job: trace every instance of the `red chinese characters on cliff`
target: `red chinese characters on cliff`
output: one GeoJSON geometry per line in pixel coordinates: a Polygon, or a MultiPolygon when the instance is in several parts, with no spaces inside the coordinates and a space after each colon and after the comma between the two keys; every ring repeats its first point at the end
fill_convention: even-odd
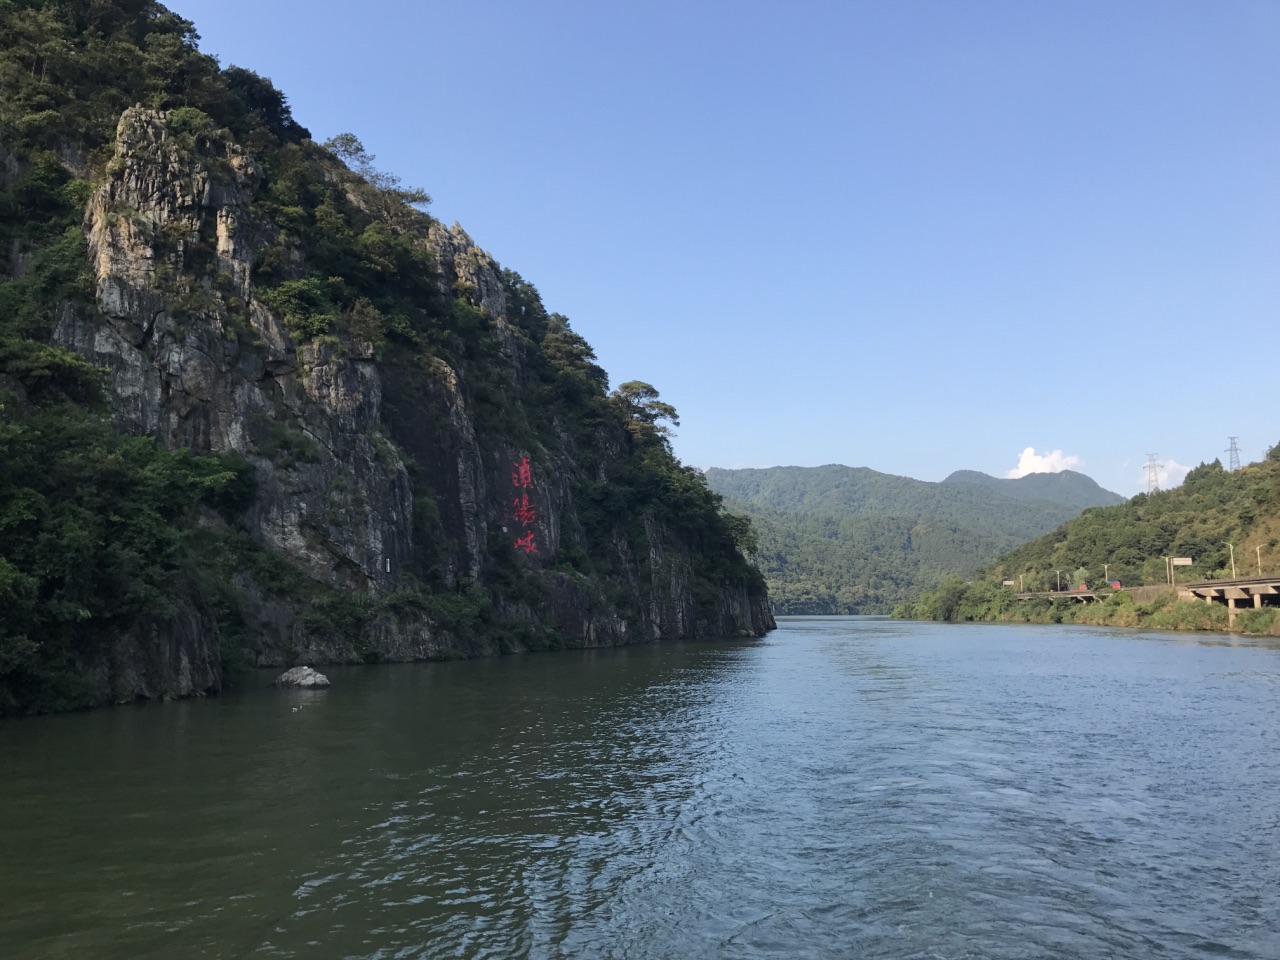
{"type": "Polygon", "coordinates": [[[533,486],[531,465],[530,458],[526,455],[519,461],[513,463],[512,478],[513,486],[519,489],[528,489],[533,486]]]}
{"type": "Polygon", "coordinates": [[[536,512],[526,491],[520,498],[512,501],[512,511],[515,521],[519,524],[527,526],[532,524],[536,519],[536,512]]]}
{"type": "Polygon", "coordinates": [[[538,517],[529,492],[533,487],[532,469],[530,459],[527,455],[513,463],[512,478],[513,487],[521,493],[511,501],[511,518],[516,525],[518,534],[513,545],[527,554],[533,554],[538,552],[532,527],[538,517]]]}

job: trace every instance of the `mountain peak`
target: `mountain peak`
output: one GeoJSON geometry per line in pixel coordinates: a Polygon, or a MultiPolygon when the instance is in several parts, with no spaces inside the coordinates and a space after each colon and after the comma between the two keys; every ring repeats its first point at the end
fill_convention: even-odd
{"type": "Polygon", "coordinates": [[[1054,473],[1035,473],[1016,478],[998,478],[975,470],[957,470],[946,477],[942,483],[965,484],[985,487],[1019,499],[1049,500],[1081,507],[1114,505],[1124,502],[1125,498],[1103,488],[1087,475],[1071,470],[1065,470],[1054,473]]]}

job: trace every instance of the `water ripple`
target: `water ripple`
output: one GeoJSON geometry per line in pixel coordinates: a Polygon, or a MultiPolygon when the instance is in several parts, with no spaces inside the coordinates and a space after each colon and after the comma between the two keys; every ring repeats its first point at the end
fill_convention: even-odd
{"type": "Polygon", "coordinates": [[[1280,649],[1070,628],[951,628],[862,620],[789,621],[765,642],[676,645],[476,663],[336,670],[334,689],[294,716],[274,694],[252,690],[219,701],[6,726],[0,761],[11,776],[1,791],[0,956],[412,958],[900,957],[905,958],[1280,958],[1280,763],[1274,692],[1280,681],[1280,649]]]}

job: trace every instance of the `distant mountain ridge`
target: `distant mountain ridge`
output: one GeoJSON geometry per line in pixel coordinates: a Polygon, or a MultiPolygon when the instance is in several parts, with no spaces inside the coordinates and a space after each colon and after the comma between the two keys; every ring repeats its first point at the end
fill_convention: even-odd
{"type": "Polygon", "coordinates": [[[1039,500],[1087,508],[1093,506],[1110,506],[1123,503],[1125,498],[1103,488],[1091,478],[1079,472],[1067,470],[1055,473],[1032,473],[1019,478],[998,478],[974,470],[957,470],[943,480],[944,484],[967,484],[980,485],[1018,499],[1039,500]]]}
{"type": "Polygon", "coordinates": [[[780,467],[732,470],[711,467],[705,474],[710,487],[725,497],[731,509],[753,517],[760,545],[756,558],[768,582],[775,607],[780,613],[883,613],[920,590],[931,588],[949,574],[966,574],[1016,546],[1052,530],[1089,507],[1113,505],[1124,501],[1086,476],[1073,471],[1008,479],[962,469],[936,483],[882,473],[869,468],[833,464],[817,467],[780,467]]]}
{"type": "Polygon", "coordinates": [[[1016,479],[1000,479],[974,471],[958,471],[939,483],[882,473],[869,468],[833,464],[816,467],[778,467],[731,470],[711,467],[705,476],[714,491],[752,507],[815,513],[833,517],[854,516],[930,517],[974,528],[984,533],[1027,540],[1049,531],[1089,506],[1115,505],[1125,498],[1105,490],[1083,474],[1034,474],[1016,479]]]}
{"type": "Polygon", "coordinates": [[[1143,596],[1128,591],[1134,587],[1165,587],[1170,576],[1168,557],[1186,557],[1189,565],[1177,570],[1178,583],[1274,576],[1280,564],[1275,547],[1280,543],[1280,448],[1278,444],[1260,461],[1229,471],[1216,459],[1192,469],[1178,488],[1139,494],[1120,505],[1088,511],[1046,535],[1019,546],[974,572],[969,582],[954,578],[904,604],[895,614],[906,618],[960,621],[1058,622],[1165,629],[1227,631],[1280,636],[1280,606],[1272,605],[1274,596],[1259,592],[1260,608],[1245,600],[1234,621],[1222,595],[1223,604],[1180,598],[1170,589],[1143,596]],[[1060,600],[1026,603],[1001,585],[1011,580],[1029,592],[1047,592],[1075,582],[1095,587],[1118,581],[1125,588],[1092,605],[1060,600]]]}

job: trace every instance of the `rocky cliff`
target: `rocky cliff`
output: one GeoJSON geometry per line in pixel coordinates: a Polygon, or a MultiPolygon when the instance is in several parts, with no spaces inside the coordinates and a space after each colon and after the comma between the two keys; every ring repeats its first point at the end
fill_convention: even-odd
{"type": "Polygon", "coordinates": [[[448,228],[406,205],[393,189],[352,171],[331,153],[303,140],[261,159],[202,114],[134,106],[119,116],[112,154],[94,179],[83,221],[92,286],[92,302],[58,301],[50,340],[104,370],[110,415],[118,432],[152,437],[166,448],[234,459],[252,482],[251,495],[230,516],[204,508],[193,522],[213,536],[242,537],[267,556],[246,563],[243,550],[220,567],[218,590],[177,594],[166,615],[140,618],[98,648],[75,654],[97,702],[217,691],[229,660],[259,665],[432,658],[550,647],[585,647],[681,638],[760,635],[773,626],[762,581],[743,559],[732,529],[697,473],[679,465],[649,418],[606,389],[589,349],[519,276],[505,271],[458,226],[448,228]],[[394,287],[404,304],[381,295],[394,287]]]}

